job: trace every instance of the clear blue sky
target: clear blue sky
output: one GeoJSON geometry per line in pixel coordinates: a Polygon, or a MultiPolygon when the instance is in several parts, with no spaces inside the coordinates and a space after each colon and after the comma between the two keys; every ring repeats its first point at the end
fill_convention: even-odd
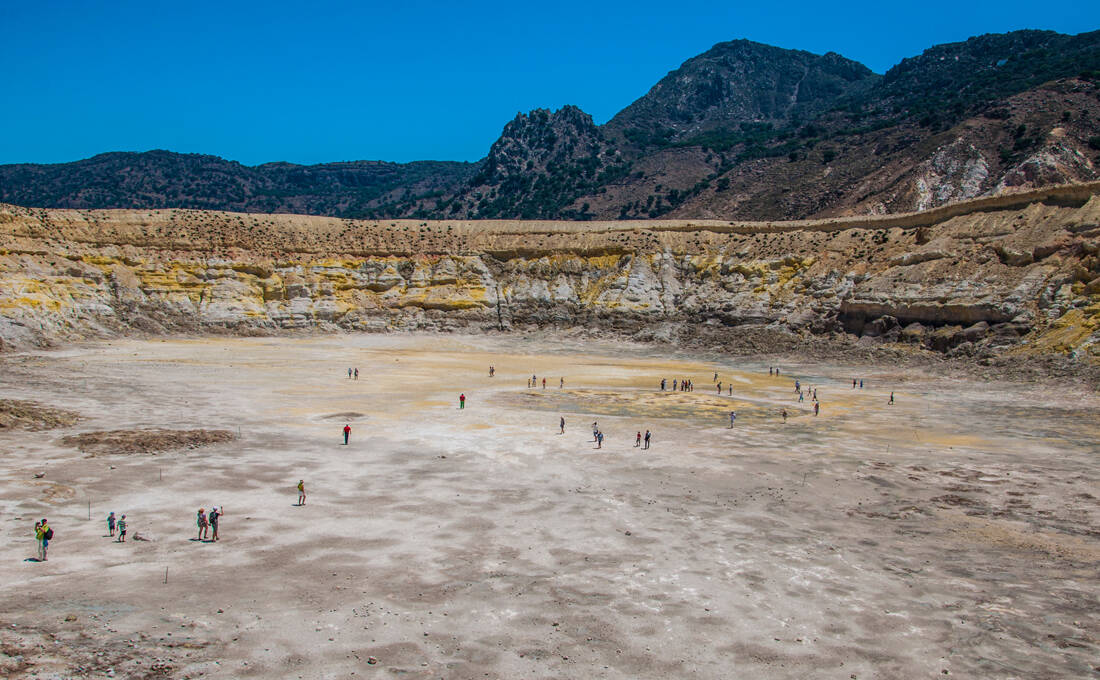
{"type": "Polygon", "coordinates": [[[506,122],[518,112],[576,104],[602,124],[685,60],[722,41],[741,38],[819,53],[835,51],[880,72],[934,44],[961,40],[983,33],[1038,27],[1073,34],[1100,28],[1100,3],[1077,0],[1055,5],[1017,0],[907,3],[735,2],[565,1],[555,2],[280,2],[213,2],[0,0],[0,163],[70,161],[107,151],[155,149],[214,154],[249,164],[281,160],[302,163],[366,159],[402,161],[422,159],[475,160],[483,156],[506,122]]]}

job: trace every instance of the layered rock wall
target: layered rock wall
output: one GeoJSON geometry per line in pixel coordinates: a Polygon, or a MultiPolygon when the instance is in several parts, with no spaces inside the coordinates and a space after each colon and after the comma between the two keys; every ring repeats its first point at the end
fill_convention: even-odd
{"type": "Polygon", "coordinates": [[[254,334],[302,328],[364,330],[480,328],[501,330],[538,325],[602,327],[644,338],[672,338],[698,327],[761,325],[798,334],[847,333],[873,341],[907,342],[943,351],[968,352],[989,348],[1068,353],[1090,362],[1100,360],[1100,276],[1097,252],[1100,228],[1100,183],[979,200],[915,214],[812,221],[759,223],[711,221],[559,222],[355,221],[316,217],[193,211],[64,211],[0,206],[0,338],[6,346],[32,345],[128,332],[225,331],[254,334]]]}

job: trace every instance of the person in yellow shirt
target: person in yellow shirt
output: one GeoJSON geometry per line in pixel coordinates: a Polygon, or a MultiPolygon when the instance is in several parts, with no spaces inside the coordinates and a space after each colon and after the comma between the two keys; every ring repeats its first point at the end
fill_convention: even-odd
{"type": "Polygon", "coordinates": [[[35,534],[38,545],[38,557],[39,561],[48,561],[48,545],[53,536],[52,528],[49,527],[47,518],[43,518],[40,522],[35,524],[35,534]]]}
{"type": "Polygon", "coordinates": [[[304,485],[304,480],[300,480],[297,486],[298,492],[298,506],[304,506],[306,499],[306,495],[304,485]]]}

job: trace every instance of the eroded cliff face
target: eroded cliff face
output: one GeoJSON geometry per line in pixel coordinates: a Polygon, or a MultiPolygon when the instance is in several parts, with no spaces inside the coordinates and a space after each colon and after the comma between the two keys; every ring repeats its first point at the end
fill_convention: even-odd
{"type": "Polygon", "coordinates": [[[1012,351],[1069,353],[1084,361],[1100,362],[1100,183],[976,201],[917,214],[801,222],[739,223],[719,221],[569,222],[354,221],[315,217],[191,211],[66,211],[0,207],[0,338],[6,346],[34,345],[137,331],[156,333],[221,330],[249,334],[308,328],[325,330],[508,329],[550,325],[604,328],[643,339],[673,339],[701,327],[758,325],[799,335],[845,333],[876,342],[904,342],[953,353],[1012,351]]]}

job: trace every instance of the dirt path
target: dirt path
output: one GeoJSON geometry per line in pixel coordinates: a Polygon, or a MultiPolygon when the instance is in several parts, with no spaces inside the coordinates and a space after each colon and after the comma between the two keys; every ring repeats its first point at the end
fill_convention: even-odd
{"type": "Polygon", "coordinates": [[[6,358],[0,372],[0,396],[78,413],[79,422],[48,431],[0,431],[0,564],[0,674],[12,677],[117,677],[712,678],[1086,677],[1100,659],[1100,523],[1098,398],[1076,391],[928,377],[914,371],[786,365],[778,379],[754,361],[698,362],[637,346],[516,338],[372,335],[301,339],[123,341],[6,358]],[[164,451],[85,454],[61,441],[69,435],[152,429],[226,431],[235,439],[164,451]],[[196,541],[195,512],[225,506],[219,543],[196,541]],[[48,516],[57,533],[47,563],[34,563],[33,519],[48,516]],[[111,542],[103,518],[113,510],[148,541],[111,542]],[[821,416],[793,393],[794,378],[819,390],[821,416]],[[694,393],[658,391],[660,377],[695,380],[694,393]],[[636,431],[654,432],[650,451],[633,448],[636,431]],[[591,440],[594,419],[607,435],[601,450],[591,440]],[[305,479],[308,503],[297,507],[297,480],[305,479]],[[348,447],[341,444],[345,422],[353,427],[348,447]],[[710,378],[717,372],[724,388],[719,397],[710,378]]]}

